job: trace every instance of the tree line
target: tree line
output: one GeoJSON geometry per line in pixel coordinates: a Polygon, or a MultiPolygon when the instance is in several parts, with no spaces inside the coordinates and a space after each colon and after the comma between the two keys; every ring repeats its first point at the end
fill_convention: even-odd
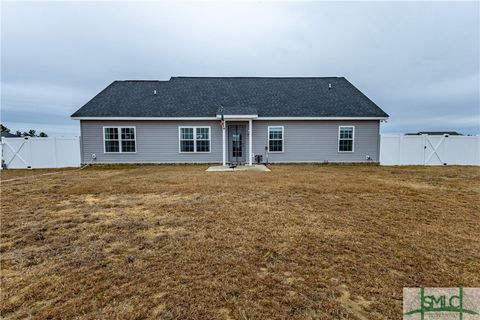
{"type": "Polygon", "coordinates": [[[22,132],[17,130],[15,133],[11,133],[11,130],[7,127],[2,124],[0,124],[0,128],[2,133],[4,132],[12,134],[15,136],[20,137],[48,137],[47,133],[41,132],[37,134],[36,130],[30,129],[27,133],[26,131],[22,132]]]}

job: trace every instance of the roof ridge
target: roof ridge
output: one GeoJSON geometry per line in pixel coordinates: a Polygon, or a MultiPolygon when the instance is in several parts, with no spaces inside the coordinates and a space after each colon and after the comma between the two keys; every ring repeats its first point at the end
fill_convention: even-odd
{"type": "Polygon", "coordinates": [[[115,80],[115,82],[167,82],[170,80],[152,80],[136,79],[127,79],[125,80],[115,80]]]}
{"type": "Polygon", "coordinates": [[[229,76],[225,77],[219,76],[173,76],[169,79],[183,79],[187,78],[192,79],[334,79],[345,78],[342,76],[333,76],[313,77],[291,76],[279,76],[281,77],[275,76],[229,76]]]}

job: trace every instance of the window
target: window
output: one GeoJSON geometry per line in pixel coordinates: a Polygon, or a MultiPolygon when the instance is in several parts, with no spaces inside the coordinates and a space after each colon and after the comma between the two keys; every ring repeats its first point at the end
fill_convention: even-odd
{"type": "Polygon", "coordinates": [[[208,128],[196,128],[196,152],[209,152],[210,150],[210,137],[209,133],[210,129],[208,128]]]}
{"type": "Polygon", "coordinates": [[[109,153],[132,153],[136,152],[135,127],[104,127],[104,152],[109,153]]]}
{"type": "Polygon", "coordinates": [[[338,152],[353,152],[354,150],[354,127],[352,126],[340,126],[339,129],[339,137],[338,152]]]}
{"type": "Polygon", "coordinates": [[[235,157],[242,157],[242,135],[240,134],[233,134],[232,137],[232,156],[235,157]]]}
{"type": "Polygon", "coordinates": [[[268,127],[268,151],[271,152],[283,152],[283,145],[284,131],[284,127],[282,126],[277,126],[275,127],[268,127]]]}
{"type": "Polygon", "coordinates": [[[180,128],[180,151],[183,152],[194,152],[194,142],[195,144],[194,135],[194,128],[180,128]]]}
{"type": "Polygon", "coordinates": [[[198,153],[206,152],[210,152],[210,127],[180,127],[179,130],[180,152],[200,152],[198,153]]]}
{"type": "Polygon", "coordinates": [[[119,143],[118,128],[104,128],[105,151],[106,152],[120,152],[119,145],[119,143]]]}

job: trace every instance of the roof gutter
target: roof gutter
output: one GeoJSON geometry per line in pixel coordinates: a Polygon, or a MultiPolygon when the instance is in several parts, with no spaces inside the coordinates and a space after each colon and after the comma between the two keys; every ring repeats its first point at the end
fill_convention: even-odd
{"type": "Polygon", "coordinates": [[[217,118],[215,117],[76,117],[72,116],[71,118],[74,120],[141,120],[139,121],[148,120],[217,120],[217,118]]]}
{"type": "Polygon", "coordinates": [[[389,118],[387,117],[260,117],[256,120],[386,120],[389,118]]]}
{"type": "MultiPolygon", "coordinates": [[[[387,120],[389,117],[259,117],[255,115],[225,115],[224,118],[227,119],[252,119],[262,121],[271,121],[294,120],[387,120]]],[[[148,120],[164,120],[177,121],[218,120],[222,117],[217,115],[216,117],[70,117],[74,120],[111,120],[109,121],[118,120],[137,120],[141,121],[148,120]]]]}

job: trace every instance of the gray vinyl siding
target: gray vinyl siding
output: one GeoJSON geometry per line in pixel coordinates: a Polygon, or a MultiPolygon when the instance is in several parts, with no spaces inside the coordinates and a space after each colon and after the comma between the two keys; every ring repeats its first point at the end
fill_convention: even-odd
{"type": "MultiPolygon", "coordinates": [[[[87,121],[83,120],[81,124],[81,140],[82,162],[86,163],[91,161],[93,153],[97,156],[95,163],[222,163],[222,131],[218,121],[87,121]],[[103,126],[136,126],[136,153],[104,153],[103,138],[103,126]],[[211,153],[179,153],[179,126],[209,126],[211,130],[211,153]]],[[[265,159],[266,154],[265,147],[268,143],[268,126],[284,126],[284,153],[268,153],[269,162],[368,162],[366,155],[371,156],[373,162],[378,162],[379,148],[379,121],[253,121],[253,154],[262,154],[265,159]],[[351,125],[355,126],[354,147],[354,153],[338,153],[338,128],[343,125],[347,126],[351,125]]],[[[248,122],[227,122],[227,124],[245,124],[247,128],[246,151],[248,155],[248,122]]]]}
{"type": "Polygon", "coordinates": [[[217,163],[222,161],[222,132],[218,121],[81,121],[82,157],[82,163],[90,162],[93,154],[97,156],[93,163],[217,163]],[[103,130],[104,126],[136,126],[136,153],[104,153],[103,130]],[[210,153],[179,153],[179,126],[210,126],[211,140],[210,153]]]}
{"type": "Polygon", "coordinates": [[[262,154],[265,160],[266,153],[265,148],[268,144],[268,126],[284,126],[284,151],[281,153],[268,153],[269,162],[369,162],[366,158],[368,154],[371,158],[370,162],[378,162],[379,148],[379,121],[360,121],[255,121],[253,127],[253,154],[262,154]],[[354,126],[354,152],[338,152],[338,134],[339,126],[354,126]]]}

